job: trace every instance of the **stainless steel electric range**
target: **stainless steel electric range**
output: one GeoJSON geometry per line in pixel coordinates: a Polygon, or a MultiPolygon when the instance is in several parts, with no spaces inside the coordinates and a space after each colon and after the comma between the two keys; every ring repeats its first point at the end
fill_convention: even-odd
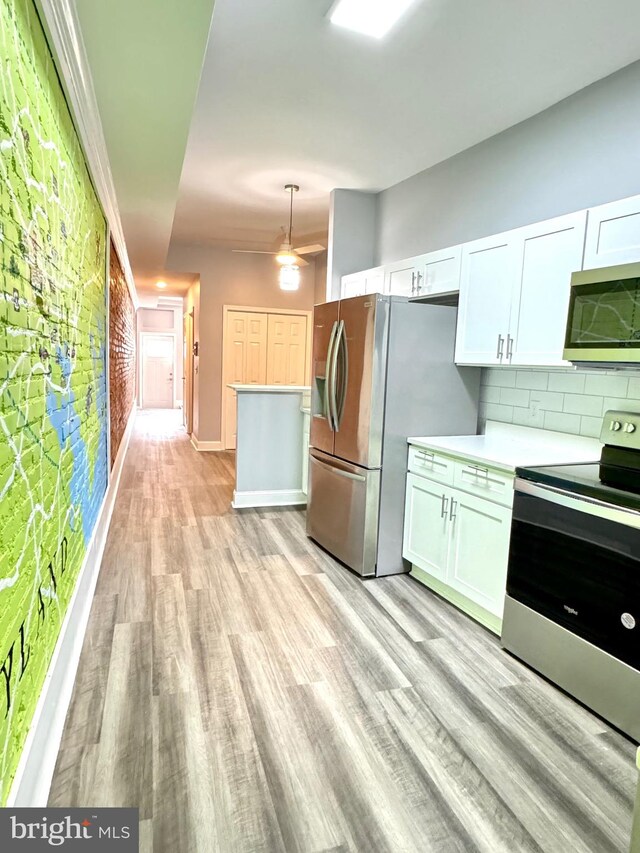
{"type": "Polygon", "coordinates": [[[605,415],[601,438],[604,445],[600,464],[552,466],[517,470],[502,639],[503,646],[624,732],[640,742],[640,414],[612,411],[605,415]]]}

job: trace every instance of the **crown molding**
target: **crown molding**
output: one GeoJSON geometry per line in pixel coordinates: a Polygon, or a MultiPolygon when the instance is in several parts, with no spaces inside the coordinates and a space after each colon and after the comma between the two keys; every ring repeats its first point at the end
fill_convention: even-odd
{"type": "Polygon", "coordinates": [[[52,51],[67,100],[84,152],[88,167],[109,226],[110,234],[115,246],[135,309],[139,308],[139,301],[128,256],[107,149],[88,61],[82,37],[79,21],[73,0],[35,0],[52,51]]]}

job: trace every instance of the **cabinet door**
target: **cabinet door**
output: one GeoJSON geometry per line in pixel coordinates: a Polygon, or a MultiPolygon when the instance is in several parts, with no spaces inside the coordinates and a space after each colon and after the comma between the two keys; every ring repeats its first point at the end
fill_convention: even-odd
{"type": "Polygon", "coordinates": [[[569,301],[571,273],[581,269],[586,227],[586,210],[578,213],[540,223],[521,229],[522,255],[522,268],[521,279],[514,291],[509,336],[507,343],[505,363],[517,365],[569,365],[562,359],[569,301]]]}
{"type": "Polygon", "coordinates": [[[413,258],[385,266],[385,281],[384,292],[390,294],[410,297],[417,296],[418,271],[413,258]]]}
{"type": "Polygon", "coordinates": [[[456,490],[450,490],[451,500],[449,511],[452,526],[451,545],[446,582],[457,591],[500,618],[503,612],[512,514],[510,509],[456,490]]]}
{"type": "Polygon", "coordinates": [[[384,268],[381,267],[367,272],[365,278],[365,294],[378,293],[384,293],[384,268]]]}
{"type": "Polygon", "coordinates": [[[450,532],[448,513],[450,490],[436,483],[409,472],[407,480],[404,527],[403,557],[439,580],[446,580],[450,532]]]}
{"type": "Polygon", "coordinates": [[[463,245],[455,357],[455,363],[496,366],[504,362],[510,318],[512,292],[518,272],[517,256],[518,252],[517,242],[512,232],[463,245]]]}
{"type": "Polygon", "coordinates": [[[447,249],[430,253],[424,257],[423,268],[423,274],[418,285],[418,295],[428,295],[458,291],[460,287],[460,281],[462,250],[462,246],[456,246],[447,249]]]}
{"type": "Polygon", "coordinates": [[[365,277],[363,273],[356,273],[341,277],[341,299],[364,295],[365,291],[366,281],[365,277]]]}
{"type": "Polygon", "coordinates": [[[640,196],[632,197],[593,208],[588,211],[587,233],[584,256],[583,269],[598,268],[640,261],[640,196]]]}

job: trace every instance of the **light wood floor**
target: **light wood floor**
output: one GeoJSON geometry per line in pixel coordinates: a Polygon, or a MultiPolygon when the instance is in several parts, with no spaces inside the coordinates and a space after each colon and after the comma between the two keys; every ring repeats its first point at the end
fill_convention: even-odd
{"type": "Polygon", "coordinates": [[[595,853],[628,850],[635,776],[634,745],[502,651],[496,638],[406,576],[362,582],[305,539],[303,511],[231,511],[233,456],[226,453],[196,453],[182,432],[163,428],[155,415],[139,415],[113,518],[50,797],[52,806],[139,806],[141,821],[141,850],[159,853],[291,851],[420,851],[595,853]]]}

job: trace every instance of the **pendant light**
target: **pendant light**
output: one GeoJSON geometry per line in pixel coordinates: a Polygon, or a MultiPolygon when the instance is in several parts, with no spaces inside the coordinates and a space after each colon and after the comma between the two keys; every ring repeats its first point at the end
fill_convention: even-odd
{"type": "Polygon", "coordinates": [[[287,184],[284,189],[290,193],[290,214],[289,227],[286,242],[282,245],[276,258],[276,260],[281,266],[279,277],[279,285],[282,290],[289,291],[293,291],[298,290],[300,283],[300,268],[297,262],[299,257],[293,252],[292,235],[292,227],[293,197],[294,193],[299,191],[299,186],[292,184],[287,184]]]}

